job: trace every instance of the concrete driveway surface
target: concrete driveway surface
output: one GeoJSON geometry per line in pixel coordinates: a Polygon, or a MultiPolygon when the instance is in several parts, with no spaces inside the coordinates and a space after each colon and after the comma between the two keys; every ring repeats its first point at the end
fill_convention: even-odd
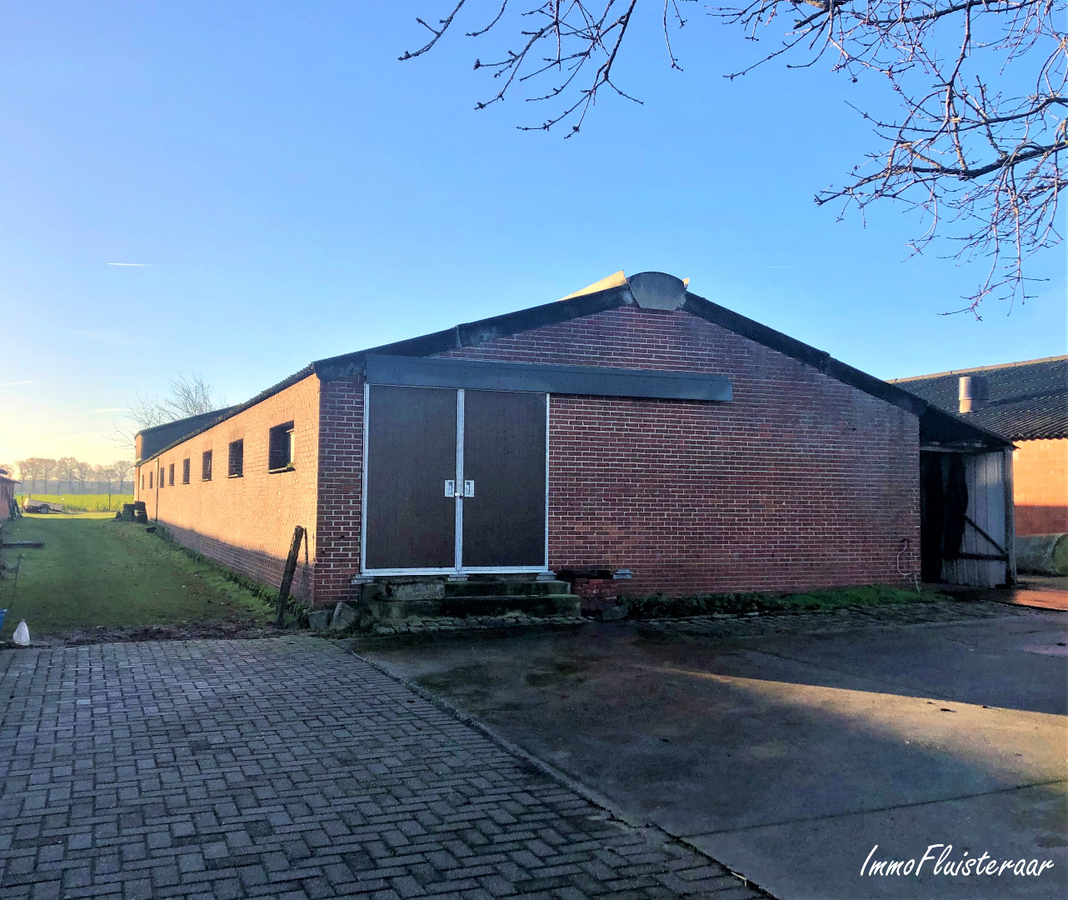
{"type": "Polygon", "coordinates": [[[907,608],[885,613],[895,624],[880,624],[878,614],[671,623],[652,626],[604,624],[575,633],[447,643],[366,646],[358,651],[487,723],[490,728],[607,796],[622,812],[680,836],[782,900],[866,900],[870,898],[1023,898],[1068,896],[1068,643],[1065,614],[983,603],[934,606],[926,623],[906,624],[907,608]],[[951,865],[988,854],[985,860],[1054,862],[1039,875],[934,873],[935,859],[906,875],[860,874],[865,863],[920,861],[934,844],[953,845],[944,861],[951,865]]]}
{"type": "Polygon", "coordinates": [[[333,643],[303,636],[263,640],[133,643],[0,653],[0,898],[290,898],[350,897],[399,898],[668,898],[686,895],[741,900],[759,895],[705,857],[652,831],[629,828],[570,788],[333,643]]]}

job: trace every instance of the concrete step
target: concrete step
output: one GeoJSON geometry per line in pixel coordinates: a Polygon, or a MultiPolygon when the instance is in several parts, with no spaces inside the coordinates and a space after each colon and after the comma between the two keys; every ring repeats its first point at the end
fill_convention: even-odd
{"type": "Polygon", "coordinates": [[[570,586],[566,581],[504,580],[495,579],[484,581],[471,580],[463,582],[445,582],[445,597],[517,596],[552,595],[568,595],[570,586]]]}
{"type": "Polygon", "coordinates": [[[488,595],[459,597],[449,596],[442,599],[381,599],[370,601],[368,605],[375,621],[394,621],[413,618],[488,616],[502,615],[511,612],[535,617],[554,616],[577,616],[581,614],[581,598],[567,594],[490,594],[488,595]]]}

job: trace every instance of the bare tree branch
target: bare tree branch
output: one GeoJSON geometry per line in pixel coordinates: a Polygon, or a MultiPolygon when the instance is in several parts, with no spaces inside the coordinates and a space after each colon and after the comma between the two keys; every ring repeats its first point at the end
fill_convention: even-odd
{"type": "MultiPolygon", "coordinates": [[[[992,294],[1011,302],[1031,296],[1023,265],[1035,253],[1060,242],[1057,218],[1059,195],[1068,182],[1064,161],[1068,146],[1068,39],[1064,28],[1067,0],[743,0],[741,6],[709,5],[710,15],[756,41],[769,34],[777,43],[753,63],[725,77],[735,79],[780,58],[788,68],[809,68],[823,61],[855,82],[865,75],[878,75],[887,81],[901,108],[897,119],[869,110],[857,110],[872,128],[879,145],[843,184],[817,193],[817,204],[835,202],[863,213],[871,202],[886,200],[906,202],[919,212],[924,230],[910,245],[919,254],[939,238],[956,241],[962,262],[985,256],[992,260],[987,275],[963,308],[978,316],[978,305],[992,294]]],[[[637,0],[503,0],[492,21],[467,35],[480,38],[506,20],[517,25],[518,47],[492,62],[475,61],[475,69],[487,69],[502,83],[494,95],[476,105],[479,110],[499,102],[520,84],[531,88],[526,101],[560,101],[563,105],[539,125],[521,125],[522,130],[547,130],[567,121],[569,138],[580,130],[601,89],[640,103],[613,81],[613,70],[633,18],[637,0]],[[518,10],[518,18],[507,19],[508,9],[518,10]],[[533,89],[549,79],[548,89],[533,89]]],[[[662,0],[662,24],[670,68],[681,69],[671,44],[671,25],[685,26],[678,0],[662,0]]],[[[400,58],[408,59],[428,53],[447,32],[466,2],[460,0],[436,28],[416,19],[434,35],[425,46],[400,58]]]]}

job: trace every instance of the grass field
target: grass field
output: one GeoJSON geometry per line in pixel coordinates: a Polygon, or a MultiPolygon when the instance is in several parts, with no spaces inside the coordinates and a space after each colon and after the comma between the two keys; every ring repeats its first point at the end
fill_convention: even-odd
{"type": "MultiPolygon", "coordinates": [[[[65,511],[72,512],[101,511],[116,511],[122,508],[123,503],[132,503],[134,499],[132,494],[68,494],[64,495],[32,493],[33,499],[62,505],[65,511]]],[[[24,506],[24,495],[20,494],[16,496],[20,506],[24,506]]]]}
{"type": "Polygon", "coordinates": [[[272,618],[268,604],[248,589],[226,579],[220,567],[192,559],[174,545],[145,530],[145,526],[117,521],[108,513],[87,513],[79,515],[29,516],[4,524],[3,533],[5,540],[42,540],[43,549],[4,549],[3,560],[8,567],[0,581],[0,607],[8,610],[0,636],[7,640],[20,619],[25,619],[33,635],[106,626],[163,625],[214,620],[265,622],[272,618]],[[16,591],[14,573],[19,554],[22,558],[16,591]]]}

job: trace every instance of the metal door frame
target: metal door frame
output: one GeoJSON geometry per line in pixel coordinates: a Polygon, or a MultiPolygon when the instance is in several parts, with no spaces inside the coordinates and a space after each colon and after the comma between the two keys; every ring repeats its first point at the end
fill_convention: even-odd
{"type": "MultiPolygon", "coordinates": [[[[441,568],[406,568],[368,569],[366,563],[367,533],[367,513],[369,442],[370,382],[364,382],[362,470],[361,475],[361,523],[360,574],[373,576],[433,575],[506,574],[539,574],[549,572],[548,559],[549,518],[548,513],[549,485],[549,452],[550,394],[545,393],[545,480],[544,515],[544,565],[534,566],[466,567],[462,565],[463,533],[463,497],[456,497],[454,566],[441,568]]],[[[456,473],[458,486],[463,484],[464,424],[465,388],[449,388],[456,391],[456,473]]],[[[421,388],[408,385],[396,385],[403,387],[421,388]]],[[[506,391],[502,393],[529,393],[506,391]]]]}

